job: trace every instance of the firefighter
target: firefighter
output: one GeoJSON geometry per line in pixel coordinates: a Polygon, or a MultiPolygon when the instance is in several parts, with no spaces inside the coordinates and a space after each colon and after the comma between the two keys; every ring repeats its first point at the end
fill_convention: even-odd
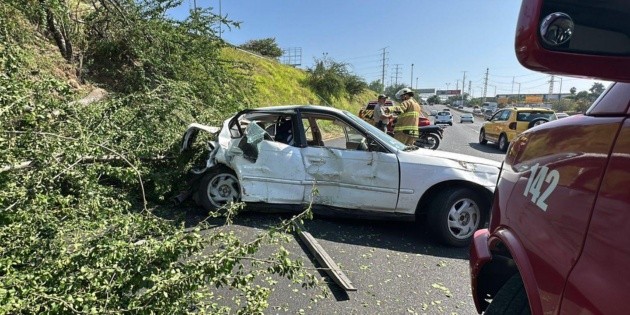
{"type": "Polygon", "coordinates": [[[394,138],[407,145],[413,145],[418,136],[418,128],[419,118],[421,115],[421,106],[413,99],[414,93],[410,88],[403,88],[395,94],[402,101],[398,108],[402,113],[398,115],[397,121],[394,130],[394,138]]]}

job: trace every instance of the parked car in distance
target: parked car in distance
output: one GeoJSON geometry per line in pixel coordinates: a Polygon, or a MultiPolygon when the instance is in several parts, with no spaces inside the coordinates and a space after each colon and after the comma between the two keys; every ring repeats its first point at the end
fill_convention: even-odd
{"type": "Polygon", "coordinates": [[[568,114],[563,112],[558,112],[560,113],[556,113],[556,117],[557,119],[569,117],[569,115],[568,114]]]}
{"type": "Polygon", "coordinates": [[[301,211],[312,202],[312,210],[317,214],[366,219],[406,220],[424,222],[437,241],[453,246],[468,246],[475,230],[485,225],[500,164],[491,160],[442,151],[437,151],[405,145],[384,133],[371,124],[348,112],[321,106],[304,105],[247,109],[226,120],[220,128],[195,124],[190,125],[183,138],[182,151],[189,149],[200,131],[206,131],[217,138],[209,143],[209,158],[191,172],[195,177],[192,192],[199,205],[209,211],[217,210],[234,201],[243,201],[249,205],[273,207],[274,211],[280,210],[301,211]]]}
{"type": "Polygon", "coordinates": [[[436,115],[435,122],[436,125],[441,124],[447,124],[452,126],[453,124],[453,119],[451,114],[450,111],[441,111],[436,115]]]}
{"type": "Polygon", "coordinates": [[[481,110],[477,105],[475,109],[474,107],[472,112],[475,114],[481,114],[482,112],[481,110]]]}
{"type": "Polygon", "coordinates": [[[474,123],[474,118],[472,114],[467,114],[461,114],[460,117],[460,123],[462,123],[467,122],[474,123]]]}
{"type": "MultiPolygon", "coordinates": [[[[627,17],[630,13],[629,1],[587,0],[566,7],[566,1],[550,0],[523,0],[516,30],[516,55],[521,64],[529,69],[553,75],[576,76],[614,82],[592,104],[584,114],[549,122],[523,132],[514,139],[508,150],[495,193],[491,218],[488,228],[477,231],[470,249],[470,268],[472,295],[479,314],[628,314],[628,299],[630,295],[630,238],[627,234],[630,223],[630,73],[630,55],[614,53],[621,47],[608,45],[605,37],[614,34],[629,34],[617,28],[619,20],[611,17],[627,17]]],[[[626,51],[630,48],[627,43],[622,45],[626,51]]]]}
{"type": "Polygon", "coordinates": [[[462,110],[464,109],[464,106],[460,105],[457,107],[457,109],[462,110]]]}
{"type": "Polygon", "coordinates": [[[430,116],[436,116],[438,112],[437,110],[431,110],[430,112],[430,116]]]}
{"type": "Polygon", "coordinates": [[[517,135],[530,128],[543,123],[556,119],[554,111],[544,108],[505,108],[498,111],[486,122],[482,125],[479,136],[479,144],[485,144],[489,141],[497,143],[500,150],[507,151],[508,145],[517,135]]]}

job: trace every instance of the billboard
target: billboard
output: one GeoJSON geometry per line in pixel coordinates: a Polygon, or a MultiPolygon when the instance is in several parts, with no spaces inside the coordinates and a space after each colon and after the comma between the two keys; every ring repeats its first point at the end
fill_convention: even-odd
{"type": "Polygon", "coordinates": [[[436,93],[436,89],[434,88],[426,88],[422,89],[416,89],[416,92],[419,94],[434,94],[436,93]]]}
{"type": "Polygon", "coordinates": [[[461,95],[461,90],[437,90],[436,93],[438,95],[449,95],[447,96],[461,95]]]}
{"type": "Polygon", "coordinates": [[[526,95],[525,98],[525,103],[543,103],[543,95],[526,95]]]}

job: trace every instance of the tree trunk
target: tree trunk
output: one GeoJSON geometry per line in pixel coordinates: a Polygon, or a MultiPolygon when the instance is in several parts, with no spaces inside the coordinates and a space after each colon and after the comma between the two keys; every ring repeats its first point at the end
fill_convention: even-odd
{"type": "Polygon", "coordinates": [[[40,4],[44,9],[46,13],[46,17],[47,27],[49,31],[52,35],[58,48],[59,48],[61,54],[67,61],[72,62],[72,45],[65,31],[65,29],[59,30],[57,22],[52,11],[47,4],[45,0],[39,0],[40,4]]]}

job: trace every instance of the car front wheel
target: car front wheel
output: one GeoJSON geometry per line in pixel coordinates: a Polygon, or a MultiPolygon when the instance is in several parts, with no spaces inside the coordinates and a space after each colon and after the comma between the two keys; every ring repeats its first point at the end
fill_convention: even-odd
{"type": "Polygon", "coordinates": [[[241,196],[239,182],[233,171],[224,166],[215,166],[207,172],[201,180],[198,188],[196,192],[195,200],[207,211],[214,211],[219,209],[230,203],[239,201],[241,196]]]}
{"type": "Polygon", "coordinates": [[[461,247],[468,246],[475,231],[481,227],[484,223],[488,205],[480,194],[468,188],[452,188],[446,189],[437,194],[429,206],[427,219],[426,223],[436,238],[441,242],[447,245],[461,247]]]}

